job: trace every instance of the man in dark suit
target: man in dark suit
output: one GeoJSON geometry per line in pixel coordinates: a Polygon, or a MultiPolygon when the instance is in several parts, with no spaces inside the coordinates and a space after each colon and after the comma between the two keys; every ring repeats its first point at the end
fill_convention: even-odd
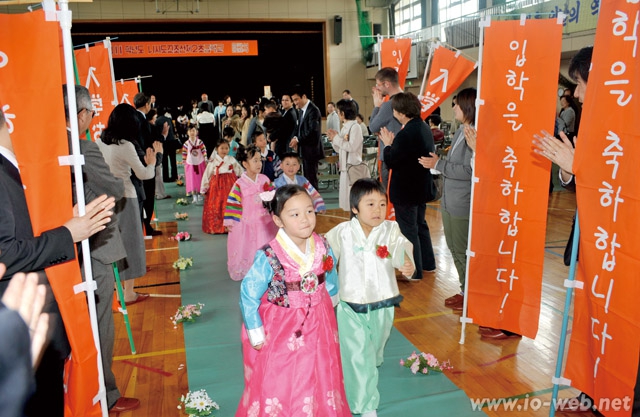
{"type": "MultiPolygon", "coordinates": [[[[144,156],[147,148],[152,148],[155,141],[162,142],[156,131],[146,119],[146,114],[150,109],[150,99],[142,91],[134,96],[134,102],[137,112],[140,131],[140,151],[136,146],[140,159],[145,165],[144,156]]],[[[140,193],[138,196],[139,201],[142,200],[142,208],[144,213],[141,212],[142,220],[145,230],[147,236],[153,236],[162,235],[161,231],[152,229],[151,224],[155,201],[155,175],[154,178],[142,181],[143,195],[142,199],[140,193]]],[[[156,166],[162,163],[163,153],[157,154],[156,166]]],[[[132,181],[138,193],[138,186],[133,178],[140,182],[132,173],[132,181]]],[[[168,129],[168,124],[163,127],[163,136],[166,136],[168,129]]]]}
{"type": "MultiPolygon", "coordinates": [[[[112,309],[115,278],[113,268],[113,263],[126,257],[126,251],[121,239],[117,219],[115,215],[105,229],[92,236],[89,241],[93,278],[97,285],[96,296],[96,306],[101,355],[108,408],[112,411],[123,412],[137,408],[140,403],[138,399],[121,397],[112,369],[112,365],[115,331],[112,309]]],[[[114,197],[116,201],[124,197],[124,185],[121,179],[114,177],[96,143],[80,139],[80,151],[86,160],[82,168],[85,199],[87,203],[104,194],[114,197]]],[[[75,92],[78,111],[77,116],[79,132],[84,132],[91,124],[92,103],[89,90],[82,86],[76,85],[75,92]]],[[[67,90],[65,84],[63,91],[69,141],[71,146],[70,126],[67,90]]]]}
{"type": "Polygon", "coordinates": [[[290,96],[299,112],[299,119],[297,135],[293,137],[290,143],[290,147],[297,150],[301,155],[303,163],[303,174],[309,181],[314,188],[318,189],[318,180],[317,176],[318,166],[318,161],[324,157],[324,153],[321,138],[321,116],[320,111],[316,105],[308,99],[306,94],[303,90],[298,90],[290,96]]]}
{"type": "Polygon", "coordinates": [[[86,215],[79,217],[73,217],[60,227],[46,231],[35,237],[32,228],[20,173],[3,112],[0,109],[0,195],[4,197],[0,198],[0,260],[7,268],[6,274],[0,281],[0,294],[4,293],[12,276],[17,272],[39,272],[40,283],[47,287],[47,295],[44,311],[50,315],[50,341],[36,374],[36,392],[27,405],[26,416],[63,416],[64,410],[63,375],[64,361],[70,350],[59,309],[43,269],[75,259],[75,242],[79,242],[104,229],[113,214],[114,199],[102,195],[86,206],[86,215]]]}
{"type": "MultiPolygon", "coordinates": [[[[283,117],[281,127],[284,136],[288,139],[283,145],[284,152],[288,152],[290,150],[288,146],[290,141],[297,133],[298,118],[298,114],[295,109],[293,105],[293,101],[288,94],[283,95],[281,100],[282,108],[281,112],[283,117]]],[[[282,155],[278,154],[279,158],[282,155]]]]}
{"type": "MultiPolygon", "coordinates": [[[[172,182],[176,181],[178,173],[177,168],[176,151],[182,147],[182,146],[175,133],[173,127],[173,122],[169,117],[165,116],[166,112],[161,115],[159,115],[155,123],[155,127],[158,132],[162,132],[166,123],[169,128],[167,134],[164,138],[163,149],[162,172],[163,182],[172,182]]],[[[171,198],[169,196],[164,198],[171,198]]]]}

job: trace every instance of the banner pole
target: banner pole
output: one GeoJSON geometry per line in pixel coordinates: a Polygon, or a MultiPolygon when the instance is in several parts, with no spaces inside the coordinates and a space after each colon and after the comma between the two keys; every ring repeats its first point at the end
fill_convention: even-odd
{"type": "MultiPolygon", "coordinates": [[[[550,410],[549,417],[555,417],[555,404],[557,404],[558,393],[560,384],[570,384],[570,381],[565,380],[561,377],[562,373],[564,354],[568,327],[569,315],[573,293],[573,285],[569,284],[566,292],[562,323],[554,378],[552,378],[553,386],[550,410]]],[[[578,213],[576,209],[574,233],[572,240],[572,247],[570,267],[569,273],[567,278],[567,282],[571,283],[575,281],[580,231],[578,213]]]]}
{"type": "MultiPolygon", "coordinates": [[[[83,257],[84,277],[86,285],[88,307],[94,342],[97,353],[97,362],[99,390],[95,398],[99,399],[103,416],[108,416],[108,407],[106,399],[106,391],[104,381],[104,372],[101,357],[102,353],[100,348],[95,299],[95,291],[97,287],[93,278],[90,251],[89,240],[85,239],[81,243],[84,256],[83,257]]],[[[70,116],[77,114],[77,106],[75,94],[74,66],[73,51],[71,36],[72,14],[68,7],[68,0],[59,0],[60,9],[59,18],[63,41],[64,60],[69,112],[70,116]]],[[[85,201],[82,170],[82,163],[76,157],[81,156],[79,139],[77,117],[69,117],[71,132],[71,152],[74,159],[73,163],[76,195],[79,214],[81,216],[85,214],[85,201]]]]}
{"type": "Polygon", "coordinates": [[[424,94],[426,81],[427,81],[427,76],[430,65],[434,51],[435,51],[437,43],[437,41],[431,41],[429,45],[429,54],[427,62],[425,68],[423,76],[422,83],[420,88],[419,93],[421,96],[424,94]]]}
{"type": "Polygon", "coordinates": [[[104,40],[106,49],[107,47],[109,60],[111,77],[111,82],[113,91],[113,95],[114,99],[112,103],[114,107],[118,105],[119,101],[117,95],[117,91],[114,70],[112,53],[111,42],[111,38],[108,37],[104,40]]]}
{"type": "MultiPolygon", "coordinates": [[[[468,308],[468,303],[469,273],[470,257],[474,255],[470,249],[472,241],[473,208],[475,183],[479,180],[473,173],[472,178],[470,201],[468,239],[468,243],[466,253],[465,284],[464,289],[463,313],[460,319],[461,324],[461,334],[459,344],[465,344],[466,328],[466,324],[474,321],[467,316],[468,308]]],[[[484,43],[484,33],[485,27],[489,26],[491,21],[491,15],[486,15],[479,23],[481,29],[479,38],[478,67],[478,82],[477,87],[476,110],[474,125],[478,128],[477,122],[481,100],[481,77],[484,43]]],[[[472,166],[475,159],[475,153],[472,157],[472,166]]]]}
{"type": "Polygon", "coordinates": [[[128,310],[126,305],[118,268],[116,261],[112,265],[114,274],[117,292],[119,300],[121,306],[120,311],[123,315],[126,329],[128,337],[130,343],[131,353],[136,355],[136,351],[128,314],[128,310]]]}
{"type": "Polygon", "coordinates": [[[378,55],[378,70],[380,70],[382,68],[381,55],[382,37],[379,33],[377,36],[378,55]]]}

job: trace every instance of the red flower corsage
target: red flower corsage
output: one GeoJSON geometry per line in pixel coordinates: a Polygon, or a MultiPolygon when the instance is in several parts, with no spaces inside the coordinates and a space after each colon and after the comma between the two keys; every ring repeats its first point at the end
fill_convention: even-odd
{"type": "Polygon", "coordinates": [[[333,268],[334,266],[333,257],[326,255],[324,255],[323,258],[322,268],[324,272],[330,272],[333,268]]]}
{"type": "Polygon", "coordinates": [[[233,166],[234,165],[230,164],[228,169],[231,171],[233,170],[233,166]]]}
{"type": "Polygon", "coordinates": [[[272,162],[273,162],[273,157],[269,156],[268,158],[267,156],[267,161],[272,162]]]}
{"type": "Polygon", "coordinates": [[[270,191],[274,189],[275,188],[271,182],[266,182],[268,183],[264,183],[263,188],[264,191],[270,191]]]}
{"type": "Polygon", "coordinates": [[[386,245],[376,245],[376,255],[380,258],[382,259],[391,258],[391,254],[390,254],[386,245]]]}

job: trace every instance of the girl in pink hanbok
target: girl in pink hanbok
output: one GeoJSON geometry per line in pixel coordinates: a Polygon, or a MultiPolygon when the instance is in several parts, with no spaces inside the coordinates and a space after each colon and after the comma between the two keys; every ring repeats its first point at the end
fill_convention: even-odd
{"type": "Polygon", "coordinates": [[[198,131],[195,124],[188,125],[188,140],[183,144],[182,154],[185,174],[186,190],[187,196],[192,195],[194,204],[204,201],[200,193],[200,188],[207,161],[207,152],[204,143],[197,136],[198,131]]]}
{"type": "Polygon", "coordinates": [[[298,185],[286,185],[273,192],[262,193],[266,200],[272,198],[270,203],[273,219],[280,229],[275,238],[257,252],[252,266],[241,284],[240,305],[244,321],[242,335],[245,387],[235,417],[295,416],[351,417],[344,390],[337,326],[333,306],[337,301],[337,276],[333,254],[325,240],[313,232],[316,222],[314,205],[306,190],[298,185]]]}
{"type": "Polygon", "coordinates": [[[256,251],[275,236],[277,228],[259,196],[260,193],[274,188],[268,177],[260,173],[262,165],[260,151],[255,145],[250,145],[245,149],[239,147],[236,158],[246,170],[235,183],[228,195],[223,224],[228,232],[228,271],[231,278],[236,281],[243,279],[252,264],[256,251]]]}

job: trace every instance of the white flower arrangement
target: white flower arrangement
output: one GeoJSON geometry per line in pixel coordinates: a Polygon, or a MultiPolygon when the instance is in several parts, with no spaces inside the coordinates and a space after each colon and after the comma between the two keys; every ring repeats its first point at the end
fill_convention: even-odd
{"type": "Polygon", "coordinates": [[[175,269],[184,270],[192,266],[193,266],[193,258],[190,257],[188,258],[181,257],[173,263],[173,268],[175,269]]]}
{"type": "Polygon", "coordinates": [[[190,391],[185,395],[180,398],[180,404],[177,408],[184,411],[189,417],[205,417],[207,416],[214,417],[213,411],[220,409],[219,405],[210,398],[206,390],[202,389],[194,392],[190,391]]]}

